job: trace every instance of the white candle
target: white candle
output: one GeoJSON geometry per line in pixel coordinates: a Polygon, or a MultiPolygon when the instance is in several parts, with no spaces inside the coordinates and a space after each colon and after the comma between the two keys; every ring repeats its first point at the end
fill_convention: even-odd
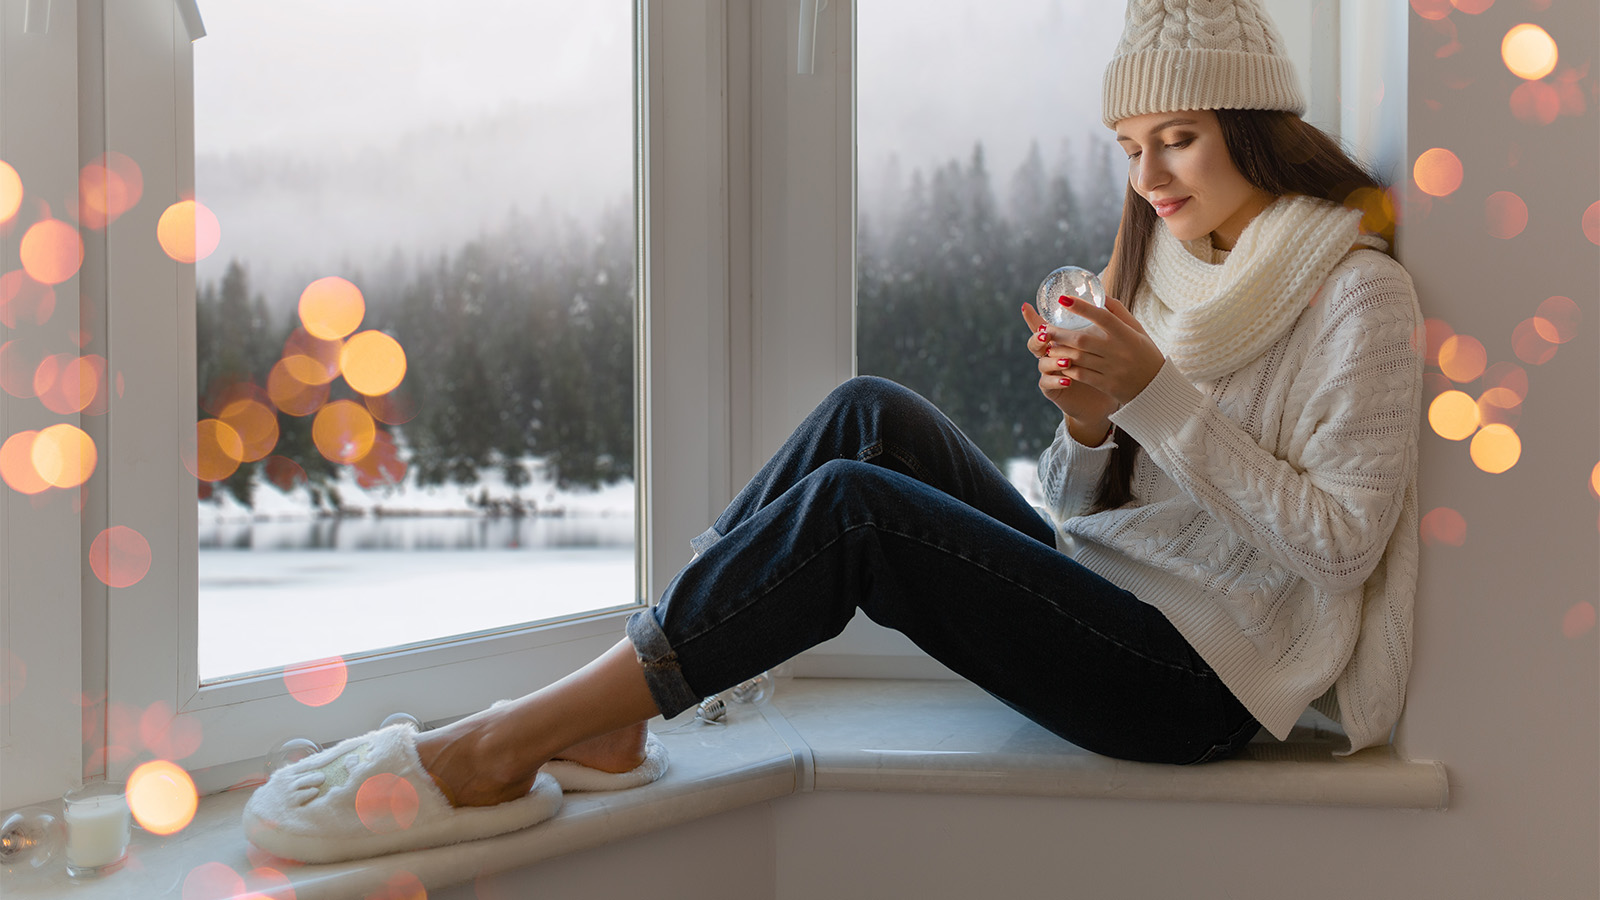
{"type": "Polygon", "coordinates": [[[123,793],[114,793],[69,800],[65,808],[65,819],[68,829],[67,862],[74,868],[95,868],[115,862],[123,857],[130,839],[130,811],[123,793]]]}

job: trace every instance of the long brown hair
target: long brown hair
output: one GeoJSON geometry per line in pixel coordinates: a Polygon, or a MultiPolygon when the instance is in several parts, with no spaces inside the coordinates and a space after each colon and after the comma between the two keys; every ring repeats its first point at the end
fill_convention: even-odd
{"type": "MultiPolygon", "coordinates": [[[[1276,196],[1299,193],[1363,209],[1381,201],[1384,183],[1348,155],[1336,140],[1291,112],[1219,109],[1215,111],[1231,161],[1250,184],[1276,196]]],[[[1153,207],[1134,190],[1131,181],[1126,189],[1123,213],[1107,274],[1107,294],[1119,298],[1132,310],[1143,281],[1151,243],[1158,220],[1153,207]]],[[[1132,500],[1132,478],[1140,447],[1130,436],[1121,432],[1096,490],[1091,512],[1117,508],[1132,500]]],[[[1392,239],[1392,218],[1369,214],[1364,225],[1392,239]]]]}

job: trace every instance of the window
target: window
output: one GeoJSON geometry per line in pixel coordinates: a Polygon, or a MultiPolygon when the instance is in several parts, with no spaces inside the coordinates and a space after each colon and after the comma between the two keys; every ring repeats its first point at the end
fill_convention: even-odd
{"type": "Polygon", "coordinates": [[[207,38],[194,44],[196,195],[222,222],[222,243],[196,264],[199,516],[199,678],[205,684],[325,658],[351,659],[470,634],[492,633],[636,603],[633,332],[635,320],[632,14],[627,0],[580,5],[477,3],[390,3],[379,17],[362,5],[208,3],[207,38]]]}

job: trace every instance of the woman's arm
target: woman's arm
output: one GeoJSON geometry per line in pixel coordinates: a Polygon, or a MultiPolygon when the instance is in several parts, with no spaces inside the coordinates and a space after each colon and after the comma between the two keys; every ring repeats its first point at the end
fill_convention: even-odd
{"type": "Polygon", "coordinates": [[[1283,459],[1266,450],[1169,364],[1112,417],[1191,498],[1232,532],[1302,578],[1336,590],[1361,585],[1380,561],[1416,466],[1421,397],[1421,357],[1414,340],[1421,317],[1410,280],[1398,266],[1387,260],[1376,271],[1354,272],[1324,292],[1321,326],[1305,359],[1285,377],[1293,378],[1288,401],[1302,406],[1281,438],[1283,459]]]}

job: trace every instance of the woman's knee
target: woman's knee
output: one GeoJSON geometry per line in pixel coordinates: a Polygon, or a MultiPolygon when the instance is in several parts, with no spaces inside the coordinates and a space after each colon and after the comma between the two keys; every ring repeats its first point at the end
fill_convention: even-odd
{"type": "Polygon", "coordinates": [[[914,415],[931,406],[926,400],[913,391],[891,380],[877,376],[863,375],[853,377],[837,387],[829,397],[827,404],[836,410],[845,409],[860,411],[869,411],[880,417],[908,414],[914,415]]]}

